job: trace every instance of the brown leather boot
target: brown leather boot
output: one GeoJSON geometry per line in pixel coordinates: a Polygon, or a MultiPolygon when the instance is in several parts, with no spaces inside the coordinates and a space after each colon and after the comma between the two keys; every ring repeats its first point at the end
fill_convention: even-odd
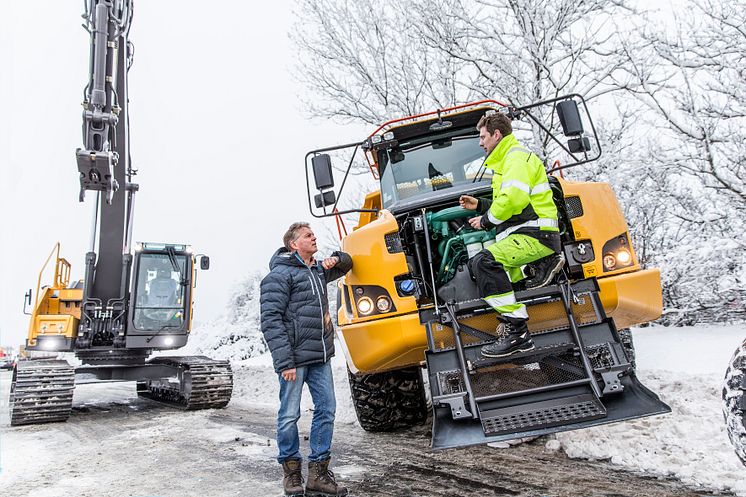
{"type": "Polygon", "coordinates": [[[308,465],[309,477],[306,487],[306,497],[338,497],[347,496],[348,492],[346,488],[339,486],[335,481],[333,472],[328,469],[330,461],[329,459],[316,462],[309,461],[308,465]]]}
{"type": "Polygon", "coordinates": [[[282,466],[284,472],[283,485],[285,496],[294,497],[300,497],[304,496],[303,480],[302,473],[302,464],[300,459],[288,459],[283,462],[282,466]]]}

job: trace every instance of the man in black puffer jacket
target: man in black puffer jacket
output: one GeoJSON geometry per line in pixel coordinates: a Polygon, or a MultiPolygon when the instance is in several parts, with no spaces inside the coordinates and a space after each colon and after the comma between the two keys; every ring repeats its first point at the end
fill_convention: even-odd
{"type": "Polygon", "coordinates": [[[283,465],[285,496],[304,496],[297,422],[300,417],[300,405],[303,382],[307,384],[313,400],[314,408],[310,434],[309,479],[305,492],[306,496],[347,496],[347,490],[337,485],[333,474],[328,468],[331,455],[331,445],[336,405],[330,359],[334,354],[334,330],[329,313],[326,284],[345,275],[352,267],[351,257],[343,252],[335,252],[328,258],[318,263],[313,257],[317,250],[316,239],[308,223],[293,223],[283,237],[284,246],[275,253],[270,262],[270,273],[261,281],[261,328],[272,355],[274,369],[278,374],[280,385],[280,403],[277,428],[278,462],[283,465]]]}

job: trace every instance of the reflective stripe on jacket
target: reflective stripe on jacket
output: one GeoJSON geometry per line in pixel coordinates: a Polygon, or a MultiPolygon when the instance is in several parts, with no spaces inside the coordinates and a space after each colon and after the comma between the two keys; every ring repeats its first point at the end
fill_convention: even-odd
{"type": "Polygon", "coordinates": [[[498,239],[512,233],[528,233],[540,231],[559,231],[557,209],[553,201],[551,189],[543,163],[537,156],[522,146],[512,133],[504,137],[485,160],[485,167],[493,171],[492,183],[493,197],[490,207],[480,205],[486,212],[482,218],[482,226],[487,229],[496,227],[498,239]]]}

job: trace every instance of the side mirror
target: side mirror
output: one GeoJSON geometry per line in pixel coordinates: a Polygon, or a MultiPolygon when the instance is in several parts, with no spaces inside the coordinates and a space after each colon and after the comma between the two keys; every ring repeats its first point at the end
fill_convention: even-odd
{"type": "Polygon", "coordinates": [[[591,151],[591,146],[590,141],[588,137],[579,137],[572,139],[568,140],[568,148],[571,153],[586,152],[591,151]]]}
{"type": "Polygon", "coordinates": [[[316,207],[318,208],[335,205],[336,197],[334,191],[330,191],[332,190],[315,195],[314,199],[316,207]]]}
{"type": "Polygon", "coordinates": [[[322,190],[334,187],[333,173],[332,170],[331,159],[328,154],[320,154],[312,158],[312,165],[316,190],[322,190]]]}
{"type": "Polygon", "coordinates": [[[200,269],[203,270],[208,270],[210,267],[210,258],[207,256],[203,255],[200,259],[200,269]]]}
{"type": "Polygon", "coordinates": [[[30,289],[25,293],[24,297],[23,312],[26,315],[31,315],[31,313],[27,311],[27,306],[31,306],[32,290],[30,289]]]}
{"type": "Polygon", "coordinates": [[[557,104],[556,108],[559,119],[565,136],[575,136],[583,134],[584,130],[581,118],[577,104],[574,100],[568,99],[557,104]]]}

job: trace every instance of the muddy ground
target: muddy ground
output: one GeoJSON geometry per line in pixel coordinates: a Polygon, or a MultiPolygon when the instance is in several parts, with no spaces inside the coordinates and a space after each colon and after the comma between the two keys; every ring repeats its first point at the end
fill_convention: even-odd
{"type": "MultiPolygon", "coordinates": [[[[73,413],[66,423],[20,427],[9,427],[7,405],[10,373],[0,373],[0,494],[4,497],[99,497],[282,496],[280,468],[275,461],[274,424],[276,412],[272,409],[231,405],[218,411],[182,412],[136,397],[134,383],[84,385],[77,387],[73,413]]],[[[568,459],[561,451],[548,451],[542,439],[506,449],[496,449],[485,446],[438,452],[430,452],[428,427],[392,434],[369,434],[354,425],[338,425],[335,435],[335,454],[333,465],[339,481],[349,488],[351,496],[379,497],[443,496],[589,496],[690,497],[714,494],[684,487],[680,482],[626,472],[607,463],[568,459]]],[[[301,432],[307,434],[310,413],[304,413],[301,432]]]]}

